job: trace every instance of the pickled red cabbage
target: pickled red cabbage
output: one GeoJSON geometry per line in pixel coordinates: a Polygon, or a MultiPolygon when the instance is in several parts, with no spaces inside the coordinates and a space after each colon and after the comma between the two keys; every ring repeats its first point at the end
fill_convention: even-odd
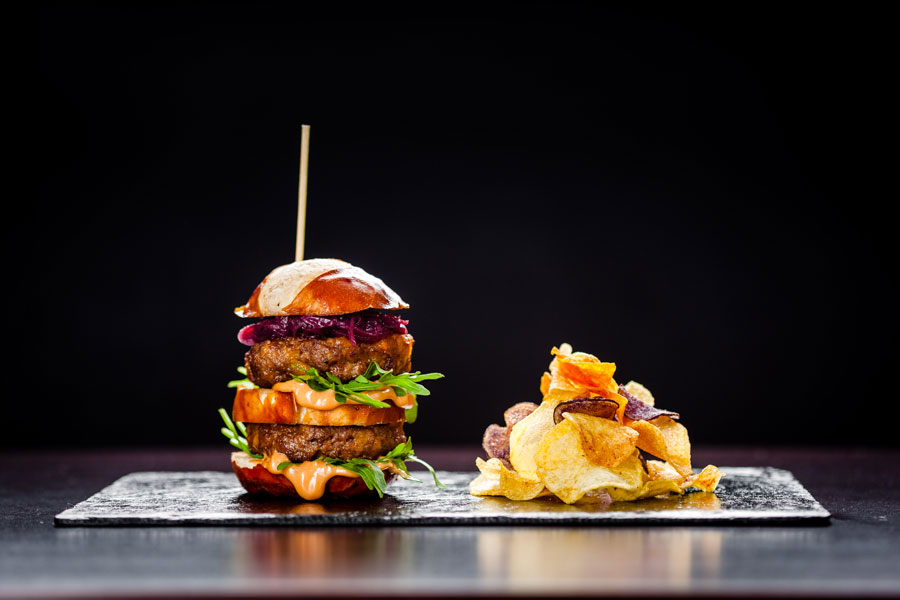
{"type": "Polygon", "coordinates": [[[374,311],[366,311],[358,313],[328,317],[307,315],[295,316],[268,317],[241,329],[238,334],[238,340],[243,344],[250,346],[268,340],[295,337],[307,339],[322,339],[334,337],[346,337],[355,345],[360,342],[373,343],[394,334],[407,334],[406,321],[392,314],[374,311]]]}

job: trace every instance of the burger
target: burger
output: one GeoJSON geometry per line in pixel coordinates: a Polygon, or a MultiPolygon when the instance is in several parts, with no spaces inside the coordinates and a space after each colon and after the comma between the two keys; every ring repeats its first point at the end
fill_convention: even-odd
{"type": "Polygon", "coordinates": [[[411,479],[406,461],[418,462],[431,472],[436,486],[442,487],[431,467],[416,457],[402,426],[416,419],[418,397],[431,393],[421,382],[444,377],[439,373],[411,372],[411,356],[414,340],[396,311],[409,307],[384,281],[349,263],[334,259],[311,259],[280,266],[263,279],[245,304],[235,309],[237,316],[258,320],[240,329],[237,340],[249,347],[239,371],[245,378],[228,383],[236,391],[231,416],[223,409],[218,410],[225,424],[221,431],[238,450],[231,455],[232,468],[246,491],[256,495],[283,496],[313,500],[383,494],[388,483],[397,477],[411,479]]]}

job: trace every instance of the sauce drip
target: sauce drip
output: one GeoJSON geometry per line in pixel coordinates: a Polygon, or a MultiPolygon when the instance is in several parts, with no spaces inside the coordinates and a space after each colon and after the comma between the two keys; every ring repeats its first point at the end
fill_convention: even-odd
{"type": "MultiPolygon", "coordinates": [[[[299,406],[310,409],[326,411],[334,409],[342,405],[335,397],[334,390],[316,391],[306,384],[293,379],[289,381],[276,383],[272,388],[274,391],[292,394],[295,403],[299,406]]],[[[400,397],[390,388],[380,390],[366,391],[365,394],[375,400],[386,402],[390,402],[403,409],[413,408],[415,401],[410,393],[400,397]]],[[[362,404],[349,398],[345,404],[362,404]]]]}
{"type": "Polygon", "coordinates": [[[328,481],[335,476],[354,477],[359,477],[359,475],[344,468],[328,464],[322,461],[309,461],[289,466],[281,470],[277,468],[279,464],[291,461],[287,456],[278,451],[263,459],[253,461],[262,466],[271,473],[277,475],[284,475],[292,484],[300,497],[306,500],[315,500],[321,498],[324,494],[328,481]]]}

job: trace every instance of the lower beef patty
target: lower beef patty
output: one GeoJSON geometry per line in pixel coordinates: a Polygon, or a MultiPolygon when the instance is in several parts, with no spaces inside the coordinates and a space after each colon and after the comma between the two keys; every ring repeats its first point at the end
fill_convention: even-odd
{"type": "Polygon", "coordinates": [[[345,382],[363,374],[373,359],[383,369],[390,369],[396,374],[407,372],[411,369],[410,359],[413,345],[413,337],[407,334],[394,334],[376,342],[352,344],[347,338],[339,337],[324,339],[305,339],[293,337],[266,341],[253,345],[244,357],[249,379],[260,387],[270,388],[276,383],[291,380],[291,373],[298,374],[312,366],[322,372],[328,372],[345,382]]]}
{"type": "Polygon", "coordinates": [[[293,462],[309,461],[323,456],[348,460],[356,457],[374,459],[386,454],[399,444],[406,441],[402,422],[370,426],[326,426],[263,424],[246,424],[248,445],[251,451],[258,454],[268,454],[276,451],[285,454],[293,462]]]}

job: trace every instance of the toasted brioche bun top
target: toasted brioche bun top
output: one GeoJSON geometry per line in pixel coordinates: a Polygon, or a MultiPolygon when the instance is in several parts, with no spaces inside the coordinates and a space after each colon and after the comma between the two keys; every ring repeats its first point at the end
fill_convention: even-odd
{"type": "Polygon", "coordinates": [[[310,259],[279,266],[263,279],[245,304],[235,309],[237,315],[243,317],[260,317],[298,315],[334,316],[362,311],[368,309],[405,309],[409,306],[380,279],[353,265],[337,259],[310,259]]]}

